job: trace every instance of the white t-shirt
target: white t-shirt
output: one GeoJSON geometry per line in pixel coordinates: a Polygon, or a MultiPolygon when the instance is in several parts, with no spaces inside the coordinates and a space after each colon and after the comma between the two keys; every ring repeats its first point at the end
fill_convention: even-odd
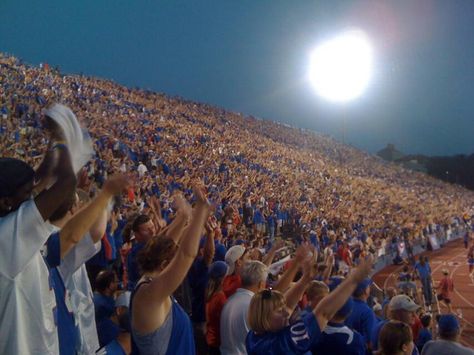
{"type": "Polygon", "coordinates": [[[99,344],[96,326],[93,299],[93,294],[85,265],[85,262],[95,255],[96,253],[100,251],[101,245],[100,241],[94,244],[90,234],[86,234],[81,240],[63,259],[58,268],[66,288],[71,297],[71,305],[75,320],[79,333],[79,342],[78,354],[93,354],[100,348],[99,344]]]}
{"type": "Polygon", "coordinates": [[[49,271],[41,255],[40,250],[54,229],[52,225],[44,221],[33,200],[23,202],[18,210],[0,218],[0,354],[59,354],[59,348],[57,328],[53,311],[56,307],[54,291],[49,282],[49,271]]]}
{"type": "Polygon", "coordinates": [[[141,163],[140,165],[139,163],[138,170],[137,168],[139,175],[139,177],[143,177],[148,170],[146,166],[145,165],[141,163]]]}
{"type": "Polygon", "coordinates": [[[250,330],[246,322],[249,305],[254,293],[246,289],[239,288],[228,300],[224,306],[222,311],[220,323],[220,329],[221,343],[220,350],[222,355],[229,355],[234,354],[238,355],[247,354],[245,341],[247,335],[250,330]]]}

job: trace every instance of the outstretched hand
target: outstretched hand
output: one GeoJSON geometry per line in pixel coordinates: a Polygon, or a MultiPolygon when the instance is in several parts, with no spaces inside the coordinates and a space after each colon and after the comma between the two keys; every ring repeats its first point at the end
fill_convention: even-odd
{"type": "Polygon", "coordinates": [[[173,205],[174,209],[180,213],[189,217],[191,214],[192,209],[191,208],[190,204],[188,202],[181,193],[176,193],[173,197],[173,205]]]}
{"type": "Polygon", "coordinates": [[[207,205],[210,209],[210,204],[207,198],[206,194],[206,190],[204,185],[201,180],[197,180],[193,185],[193,192],[198,204],[200,204],[207,205]]]}
{"type": "Polygon", "coordinates": [[[312,256],[306,259],[303,263],[303,277],[306,282],[312,281],[316,276],[317,272],[317,270],[314,266],[314,257],[312,256]]]}
{"type": "Polygon", "coordinates": [[[306,241],[299,246],[298,247],[296,250],[294,259],[298,262],[300,263],[304,263],[306,260],[311,258],[313,256],[311,255],[310,254],[310,248],[308,243],[306,241]]]}
{"type": "Polygon", "coordinates": [[[207,222],[206,223],[206,230],[210,233],[214,233],[215,229],[218,227],[216,219],[213,215],[212,217],[209,217],[207,222]]]}
{"type": "Polygon", "coordinates": [[[120,195],[126,188],[130,186],[131,182],[129,176],[122,174],[116,174],[107,179],[104,185],[103,190],[103,191],[108,193],[111,195],[120,195]]]}
{"type": "Polygon", "coordinates": [[[372,272],[373,263],[374,259],[372,255],[370,255],[361,260],[357,268],[354,269],[353,276],[355,280],[357,283],[361,282],[370,275],[371,270],[372,272]]]}

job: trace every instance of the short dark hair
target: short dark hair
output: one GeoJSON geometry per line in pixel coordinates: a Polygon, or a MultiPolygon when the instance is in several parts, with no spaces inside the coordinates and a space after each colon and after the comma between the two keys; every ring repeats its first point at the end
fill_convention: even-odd
{"type": "Polygon", "coordinates": [[[140,226],[141,225],[146,223],[150,221],[151,220],[149,216],[144,214],[140,214],[142,215],[138,215],[133,222],[132,226],[132,230],[135,232],[137,232],[140,226]]]}
{"type": "Polygon", "coordinates": [[[423,315],[420,319],[421,323],[425,328],[429,326],[432,318],[429,314],[427,314],[423,315]]]}
{"type": "Polygon", "coordinates": [[[114,282],[116,278],[116,274],[114,271],[108,270],[104,270],[100,272],[99,272],[96,278],[95,282],[96,290],[100,292],[104,291],[114,282]]]}
{"type": "Polygon", "coordinates": [[[31,166],[25,162],[18,159],[12,158],[0,158],[0,197],[9,197],[14,196],[18,189],[27,183],[33,180],[35,176],[35,172],[31,166]]]}

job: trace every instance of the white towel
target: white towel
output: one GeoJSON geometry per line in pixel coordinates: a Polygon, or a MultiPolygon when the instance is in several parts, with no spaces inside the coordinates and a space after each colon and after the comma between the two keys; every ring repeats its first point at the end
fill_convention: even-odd
{"type": "Polygon", "coordinates": [[[62,128],[68,147],[74,172],[77,174],[81,169],[91,158],[93,154],[93,149],[92,142],[87,130],[82,129],[75,115],[71,110],[71,109],[61,104],[56,103],[46,110],[45,110],[44,114],[51,118],[62,128]]]}

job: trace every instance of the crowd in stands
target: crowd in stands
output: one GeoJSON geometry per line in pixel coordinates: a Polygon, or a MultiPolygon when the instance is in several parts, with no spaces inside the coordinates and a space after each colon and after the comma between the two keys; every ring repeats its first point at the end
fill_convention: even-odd
{"type": "Polygon", "coordinates": [[[46,65],[34,68],[9,55],[0,55],[0,342],[1,354],[248,354],[328,354],[341,351],[350,354],[411,354],[474,353],[458,344],[462,325],[452,313],[438,316],[436,333],[431,315],[422,306],[433,304],[430,275],[424,273],[430,265],[424,258],[416,264],[410,250],[415,243],[429,244],[428,234],[450,232],[452,228],[469,226],[474,204],[474,192],[384,162],[375,157],[318,134],[139,89],[129,89],[106,80],[74,75],[63,75],[46,65]],[[386,254],[397,253],[399,242],[404,242],[410,259],[398,289],[387,290],[385,300],[372,298],[370,274],[375,261],[386,254]],[[416,290],[417,279],[423,287],[424,298],[416,290]]]}

